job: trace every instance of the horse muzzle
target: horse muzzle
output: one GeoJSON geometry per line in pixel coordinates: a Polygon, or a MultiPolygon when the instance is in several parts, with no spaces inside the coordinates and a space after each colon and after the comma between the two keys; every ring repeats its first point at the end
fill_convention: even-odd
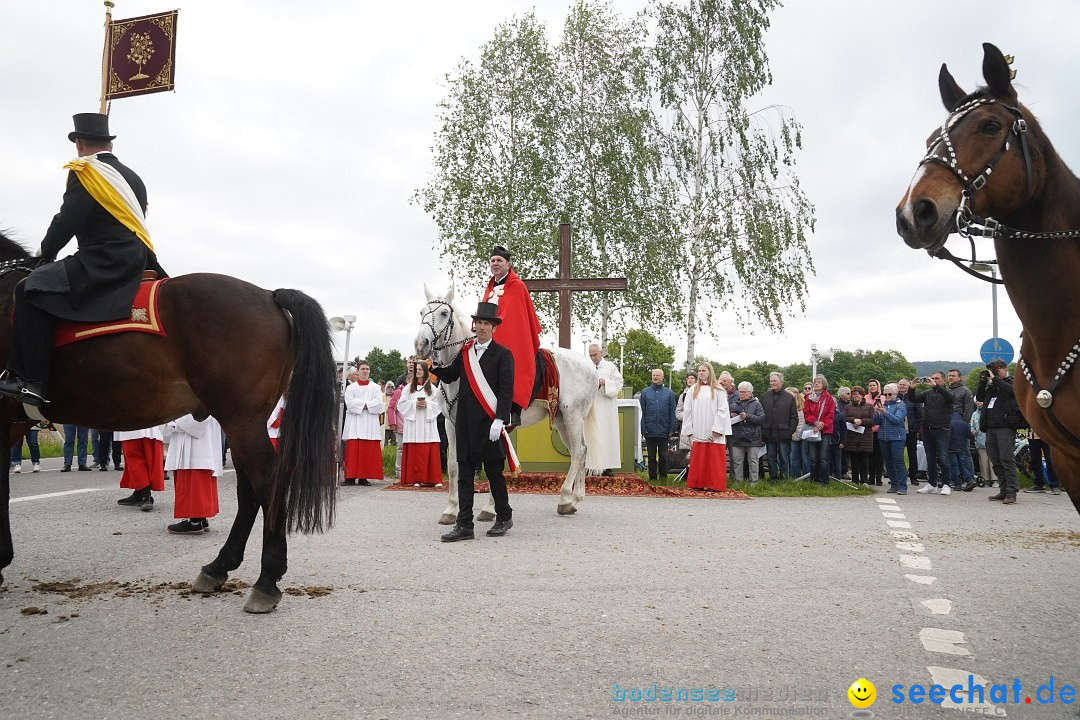
{"type": "Polygon", "coordinates": [[[897,232],[908,246],[915,249],[923,249],[934,251],[944,246],[949,234],[955,230],[955,203],[948,203],[949,207],[942,207],[939,203],[924,197],[898,207],[896,211],[896,226],[897,232]]]}

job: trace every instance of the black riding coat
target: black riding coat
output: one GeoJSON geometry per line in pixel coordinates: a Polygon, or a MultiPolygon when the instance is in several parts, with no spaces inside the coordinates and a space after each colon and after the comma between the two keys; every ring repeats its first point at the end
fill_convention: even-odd
{"type": "MultiPolygon", "coordinates": [[[[444,383],[460,380],[454,421],[455,425],[457,459],[459,463],[476,465],[485,461],[505,458],[504,446],[500,441],[491,442],[488,438],[492,420],[487,414],[476,397],[464,371],[464,352],[473,352],[471,348],[458,354],[450,365],[433,367],[432,372],[444,383]]],[[[514,358],[507,348],[492,340],[480,357],[479,364],[482,372],[496,395],[496,417],[509,424],[510,412],[514,389],[514,358]]]]}
{"type": "MultiPolygon", "coordinates": [[[[28,277],[25,288],[27,301],[53,315],[63,319],[86,322],[106,322],[128,317],[145,269],[154,269],[165,276],[155,257],[134,233],[116,219],[88,193],[74,172],[69,172],[66,189],[60,211],[54,218],[42,242],[40,254],[45,262],[28,277]],[[73,236],[78,239],[78,251],[58,262],[52,262],[73,236]]],[[[110,153],[98,153],[97,158],[116,169],[130,185],[145,213],[147,203],[146,189],[138,175],[121,163],[110,153]]]]}

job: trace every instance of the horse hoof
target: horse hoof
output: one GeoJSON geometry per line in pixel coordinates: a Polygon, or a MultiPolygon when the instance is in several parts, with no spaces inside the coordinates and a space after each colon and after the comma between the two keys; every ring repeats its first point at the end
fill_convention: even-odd
{"type": "Polygon", "coordinates": [[[479,512],[476,518],[477,522],[489,522],[495,519],[495,514],[486,510],[482,510],[484,511],[479,512]]]}
{"type": "Polygon", "coordinates": [[[449,513],[443,513],[439,520],[439,525],[452,525],[456,523],[456,515],[449,513]]]}
{"type": "Polygon", "coordinates": [[[207,594],[218,592],[223,586],[227,580],[227,575],[220,577],[216,577],[207,573],[202,569],[191,587],[194,592],[207,594]]]}
{"type": "Polygon", "coordinates": [[[565,504],[559,504],[557,511],[559,515],[570,515],[576,513],[577,511],[576,507],[573,504],[567,503],[565,504]]]}
{"type": "Polygon", "coordinates": [[[278,591],[272,594],[262,591],[257,588],[253,588],[243,608],[243,611],[254,614],[263,614],[271,612],[275,609],[281,598],[281,592],[278,591]]]}

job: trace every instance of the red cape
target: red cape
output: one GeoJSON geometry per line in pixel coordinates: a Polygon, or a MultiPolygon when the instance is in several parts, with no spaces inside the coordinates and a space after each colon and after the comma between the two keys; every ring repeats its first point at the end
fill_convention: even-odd
{"type": "MultiPolygon", "coordinates": [[[[524,409],[529,406],[536,373],[536,355],[539,349],[540,324],[531,297],[525,284],[511,269],[504,285],[500,286],[502,293],[498,300],[498,316],[502,322],[494,329],[493,337],[497,342],[509,349],[514,359],[514,393],[513,402],[524,409]]],[[[485,302],[491,298],[495,280],[493,276],[489,280],[483,296],[485,302]]]]}

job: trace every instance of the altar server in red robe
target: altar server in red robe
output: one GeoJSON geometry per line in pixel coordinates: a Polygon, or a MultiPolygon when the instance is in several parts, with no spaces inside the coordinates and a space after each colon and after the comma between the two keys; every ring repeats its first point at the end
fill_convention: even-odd
{"type": "Polygon", "coordinates": [[[698,368],[698,382],[687,394],[684,402],[682,435],[692,441],[689,467],[686,485],[688,489],[700,489],[710,491],[726,491],[726,436],[731,434],[731,420],[726,390],[717,383],[711,363],[702,363],[698,368]]]}
{"type": "Polygon", "coordinates": [[[345,456],[345,484],[371,485],[370,480],[384,478],[381,448],[382,429],[379,416],[385,409],[384,393],[377,383],[370,382],[370,365],[362,360],[349,374],[350,379],[355,379],[345,391],[346,413],[341,437],[346,441],[345,456]]]}
{"type": "Polygon", "coordinates": [[[173,471],[175,495],[174,516],[182,521],[168,526],[168,532],[175,534],[201,534],[209,531],[208,518],[216,516],[219,512],[217,480],[223,473],[221,442],[222,433],[220,425],[212,416],[198,422],[190,413],[168,424],[173,429],[165,464],[166,471],[173,471]]]}
{"type": "Polygon", "coordinates": [[[402,441],[401,484],[417,486],[442,486],[442,473],[440,459],[440,438],[437,425],[437,419],[441,410],[439,393],[431,385],[429,368],[423,363],[417,363],[414,370],[414,377],[398,396],[397,409],[403,424],[402,441]]]}
{"type": "Polygon", "coordinates": [[[145,429],[130,431],[119,431],[114,434],[114,440],[121,442],[125,459],[124,470],[119,484],[122,489],[133,489],[132,495],[118,500],[118,505],[139,507],[142,511],[152,511],[154,503],[151,491],[164,492],[164,460],[163,429],[161,425],[145,429]]]}

